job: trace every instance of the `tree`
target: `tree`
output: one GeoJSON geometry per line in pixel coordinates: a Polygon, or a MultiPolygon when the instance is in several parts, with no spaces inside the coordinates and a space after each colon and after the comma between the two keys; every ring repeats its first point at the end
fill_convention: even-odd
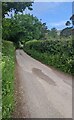
{"type": "Polygon", "coordinates": [[[24,14],[19,15],[21,14],[15,14],[15,16],[11,18],[4,18],[3,21],[2,26],[3,30],[2,34],[4,35],[2,35],[3,39],[12,41],[17,44],[18,42],[24,40],[24,41],[36,39],[39,40],[39,39],[43,39],[45,34],[47,31],[47,29],[46,24],[42,23],[41,22],[38,18],[33,16],[33,15],[28,14],[22,15],[24,14]]]}
{"type": "MultiPolygon", "coordinates": [[[[70,18],[70,19],[72,22],[73,27],[72,28],[72,42],[73,52],[74,54],[74,13],[70,18]]],[[[74,63],[73,61],[73,65],[74,67],[74,63]]],[[[74,6],[74,1],[73,4],[74,6]]],[[[74,70],[74,69],[73,68],[73,70],[74,70]]]]}
{"type": "Polygon", "coordinates": [[[70,20],[72,21],[73,27],[74,25],[74,13],[70,18],[70,20]]]}
{"type": "Polygon", "coordinates": [[[51,28],[50,35],[50,36],[54,38],[57,37],[57,29],[55,28],[51,28]]]}
{"type": "Polygon", "coordinates": [[[66,24],[66,26],[70,26],[71,22],[70,24],[70,21],[67,21],[66,24]]]}
{"type": "MultiPolygon", "coordinates": [[[[72,14],[72,16],[70,17],[71,22],[70,21],[68,21],[66,23],[67,26],[69,26],[70,24],[72,24],[72,27],[71,28],[72,37],[74,39],[74,14],[72,14]]],[[[74,1],[72,5],[74,6],[74,1]]],[[[74,42],[74,41],[73,41],[74,42]]],[[[74,43],[73,43],[74,44],[74,43]]]]}
{"type": "Polygon", "coordinates": [[[60,33],[60,37],[70,37],[72,35],[71,31],[72,27],[66,27],[68,28],[64,28],[60,33]]]}
{"type": "Polygon", "coordinates": [[[71,23],[72,22],[68,21],[66,22],[66,26],[70,26],[72,24],[74,29],[74,13],[70,18],[70,20],[73,22],[71,23]]]}
{"type": "Polygon", "coordinates": [[[2,17],[4,18],[6,13],[7,14],[9,13],[7,12],[12,12],[13,9],[16,14],[19,12],[23,13],[23,11],[27,8],[30,10],[32,10],[32,3],[34,2],[2,2],[2,17]]]}

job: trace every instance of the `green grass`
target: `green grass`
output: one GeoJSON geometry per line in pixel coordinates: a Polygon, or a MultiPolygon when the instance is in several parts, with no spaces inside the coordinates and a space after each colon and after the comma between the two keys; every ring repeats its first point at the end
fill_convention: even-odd
{"type": "Polygon", "coordinates": [[[2,46],[2,118],[6,118],[4,119],[12,117],[11,116],[12,110],[13,112],[14,102],[14,75],[15,61],[15,49],[13,43],[8,41],[3,41],[2,46]]]}

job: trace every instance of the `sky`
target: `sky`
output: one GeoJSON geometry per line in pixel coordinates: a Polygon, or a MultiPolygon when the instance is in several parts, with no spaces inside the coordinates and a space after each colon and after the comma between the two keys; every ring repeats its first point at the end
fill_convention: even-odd
{"type": "Polygon", "coordinates": [[[58,3],[59,0],[56,0],[56,3],[55,0],[50,0],[52,2],[49,2],[49,0],[38,0],[34,0],[34,3],[32,5],[33,10],[31,11],[27,9],[26,10],[24,13],[25,15],[25,13],[27,14],[29,13],[34,15],[32,16],[36,16],[40,21],[40,18],[42,22],[46,23],[46,24],[49,30],[50,29],[54,27],[59,30],[61,30],[65,28],[66,27],[65,23],[71,19],[69,18],[73,15],[71,14],[74,13],[74,3],[73,5],[72,0],[60,0],[60,3],[59,1],[58,3]]]}
{"type": "Polygon", "coordinates": [[[72,2],[48,2],[49,1],[47,0],[47,2],[44,1],[45,2],[34,2],[32,8],[34,9],[32,11],[26,10],[26,13],[34,14],[32,15],[35,16],[39,19],[42,19],[42,22],[46,22],[47,27],[50,29],[54,27],[55,27],[59,30],[60,30],[66,27],[65,25],[66,21],[68,21],[70,18],[72,14],[72,2]]]}

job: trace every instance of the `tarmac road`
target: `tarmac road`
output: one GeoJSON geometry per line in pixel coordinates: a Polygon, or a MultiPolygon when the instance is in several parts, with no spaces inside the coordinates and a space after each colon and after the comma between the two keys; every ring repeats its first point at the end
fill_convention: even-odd
{"type": "Polygon", "coordinates": [[[17,63],[16,68],[16,80],[15,84],[16,88],[15,87],[16,92],[15,93],[16,101],[16,105],[15,110],[14,117],[25,118],[72,118],[72,77],[64,74],[52,68],[48,67],[40,62],[34,59],[28,55],[22,50],[16,50],[16,59],[17,63]]]}

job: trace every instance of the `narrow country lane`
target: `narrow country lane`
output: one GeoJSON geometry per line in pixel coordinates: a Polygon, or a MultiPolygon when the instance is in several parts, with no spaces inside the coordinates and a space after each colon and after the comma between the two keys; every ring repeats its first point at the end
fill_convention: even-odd
{"type": "Polygon", "coordinates": [[[15,87],[16,93],[15,95],[16,99],[16,105],[14,115],[14,117],[25,118],[25,117],[28,118],[72,118],[72,77],[70,76],[64,75],[61,73],[39,62],[28,55],[22,50],[16,50],[16,84],[15,82],[16,89],[15,87]]]}

